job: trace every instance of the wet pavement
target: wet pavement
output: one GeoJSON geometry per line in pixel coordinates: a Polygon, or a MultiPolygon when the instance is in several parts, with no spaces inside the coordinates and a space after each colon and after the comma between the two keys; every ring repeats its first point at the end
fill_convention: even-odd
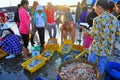
{"type": "Polygon", "coordinates": [[[60,56],[56,51],[53,56],[50,60],[50,61],[45,64],[47,65],[45,65],[41,68],[32,74],[31,75],[28,71],[24,70],[21,66],[22,65],[20,64],[24,62],[22,58],[22,55],[18,55],[16,58],[8,60],[4,59],[1,59],[0,62],[0,80],[33,80],[37,77],[43,77],[44,79],[45,80],[56,80],[56,74],[57,76],[56,72],[57,68],[58,67],[60,63],[58,62],[61,62],[60,56]]]}
{"type": "MultiPolygon", "coordinates": [[[[0,80],[33,80],[38,77],[43,77],[44,79],[45,80],[56,80],[56,74],[57,76],[56,70],[59,65],[60,65],[61,61],[61,55],[60,57],[59,53],[55,52],[53,56],[50,60],[50,61],[47,62],[46,65],[45,65],[41,68],[32,74],[31,74],[27,71],[22,68],[21,65],[24,62],[22,54],[17,55],[15,58],[11,59],[8,60],[4,58],[0,60],[0,80]]],[[[17,26],[16,28],[14,23],[11,23],[12,29],[17,31],[15,31],[16,34],[20,34],[19,33],[17,29],[17,26]]],[[[57,38],[58,40],[59,45],[61,43],[60,40],[60,32],[58,28],[57,38]]],[[[110,61],[114,59],[116,60],[114,61],[118,60],[116,61],[120,62],[120,57],[115,58],[113,55],[111,58],[109,58],[110,61]]],[[[48,33],[49,32],[45,31],[45,41],[47,41],[49,37],[48,38],[48,33]]],[[[77,36],[79,35],[78,30],[77,28],[76,31],[77,29],[76,36],[77,34],[76,39],[80,38],[77,36]]],[[[104,80],[105,74],[104,76],[99,80],[104,80]]],[[[76,42],[75,40],[75,44],[79,44],[76,42]]],[[[30,47],[29,45],[29,51],[30,49],[31,45],[30,47]]]]}

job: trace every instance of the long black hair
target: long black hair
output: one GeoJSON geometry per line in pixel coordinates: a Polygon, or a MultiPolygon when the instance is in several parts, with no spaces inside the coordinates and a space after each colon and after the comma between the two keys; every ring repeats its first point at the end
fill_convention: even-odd
{"type": "Polygon", "coordinates": [[[21,6],[24,6],[25,4],[29,4],[29,1],[27,0],[22,0],[21,2],[21,6]]]}

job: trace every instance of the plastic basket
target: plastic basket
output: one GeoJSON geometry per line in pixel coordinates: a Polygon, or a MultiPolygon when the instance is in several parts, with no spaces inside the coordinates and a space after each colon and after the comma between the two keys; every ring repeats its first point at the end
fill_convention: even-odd
{"type": "Polygon", "coordinates": [[[69,52],[70,52],[71,48],[72,50],[73,45],[73,41],[71,40],[64,40],[62,45],[59,47],[58,52],[60,52],[60,54],[64,55],[65,54],[69,52]],[[67,51],[62,51],[62,50],[65,45],[69,45],[69,47],[67,51]]]}
{"type": "Polygon", "coordinates": [[[53,55],[55,51],[53,50],[47,50],[43,51],[40,55],[46,59],[48,62],[50,59],[53,55]],[[48,57],[44,57],[45,52],[46,52],[49,51],[51,52],[51,55],[48,57]]]}
{"type": "Polygon", "coordinates": [[[1,49],[0,50],[0,59],[5,57],[6,55],[7,57],[7,53],[1,49]]]}
{"type": "Polygon", "coordinates": [[[80,52],[75,50],[71,50],[71,51],[63,56],[64,61],[75,59],[77,56],[78,54],[79,56],[80,52]]]}
{"type": "Polygon", "coordinates": [[[57,43],[57,39],[55,38],[52,38],[48,39],[48,40],[47,44],[52,44],[52,43],[48,43],[50,41],[54,42],[56,45],[57,43]]]}
{"type": "Polygon", "coordinates": [[[39,55],[37,56],[36,56],[22,63],[21,66],[32,74],[33,73],[43,66],[45,65],[46,61],[46,59],[39,55]],[[42,61],[43,62],[41,62],[37,65],[32,68],[29,68],[28,66],[33,60],[37,59],[38,59],[42,61]]]}
{"type": "Polygon", "coordinates": [[[93,38],[87,34],[84,34],[84,46],[85,48],[89,48],[93,40],[93,38]]]}
{"type": "Polygon", "coordinates": [[[34,51],[40,51],[41,50],[40,46],[35,46],[31,49],[34,51]]]}
{"type": "Polygon", "coordinates": [[[74,45],[73,46],[72,50],[76,50],[80,52],[86,51],[85,50],[84,46],[74,45]]]}
{"type": "Polygon", "coordinates": [[[97,76],[95,80],[99,80],[100,79],[100,75],[96,66],[84,59],[79,60],[77,59],[73,59],[75,60],[71,60],[63,62],[58,68],[57,71],[58,76],[59,74],[59,80],[63,80],[65,79],[61,79],[60,72],[61,68],[67,64],[70,64],[74,62],[79,62],[88,64],[94,67],[92,68],[95,69],[95,72],[97,76]]]}
{"type": "Polygon", "coordinates": [[[50,40],[54,42],[55,42],[55,44],[51,44],[47,42],[47,44],[45,44],[45,49],[48,50],[52,50],[56,51],[59,47],[58,42],[57,44],[57,39],[53,38],[49,38],[51,39],[48,39],[48,42],[50,40]]]}
{"type": "Polygon", "coordinates": [[[106,66],[106,70],[109,75],[113,78],[115,79],[113,80],[120,80],[120,70],[119,66],[120,68],[120,63],[114,62],[108,62],[106,66]]]}

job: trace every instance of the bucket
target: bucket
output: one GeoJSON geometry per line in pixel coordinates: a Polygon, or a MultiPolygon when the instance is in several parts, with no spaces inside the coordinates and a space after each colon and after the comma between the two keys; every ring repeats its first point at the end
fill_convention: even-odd
{"type": "Polygon", "coordinates": [[[36,78],[33,80],[44,80],[44,78],[40,77],[36,78]]]}
{"type": "Polygon", "coordinates": [[[94,39],[87,34],[84,34],[84,46],[85,48],[89,48],[93,40],[94,39]]]}
{"type": "Polygon", "coordinates": [[[119,66],[120,68],[120,63],[114,62],[108,62],[106,66],[106,70],[107,74],[113,78],[115,80],[120,80],[120,70],[119,66]]]}

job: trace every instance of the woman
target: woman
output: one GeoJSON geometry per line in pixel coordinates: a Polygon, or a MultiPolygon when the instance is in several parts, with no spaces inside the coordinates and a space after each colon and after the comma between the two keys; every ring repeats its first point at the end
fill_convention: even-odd
{"type": "Polygon", "coordinates": [[[22,37],[23,43],[24,44],[23,48],[24,60],[27,60],[28,59],[28,55],[29,53],[27,47],[28,47],[29,37],[30,21],[30,16],[28,12],[27,11],[29,3],[28,0],[22,0],[20,9],[19,10],[20,24],[19,31],[22,37]]]}
{"type": "Polygon", "coordinates": [[[54,17],[54,12],[55,14],[54,8],[50,2],[48,2],[48,5],[46,9],[45,10],[47,21],[47,27],[49,34],[50,38],[56,38],[57,31],[56,26],[56,25],[54,17]],[[53,30],[53,35],[52,32],[52,28],[53,30]]]}
{"type": "Polygon", "coordinates": [[[16,57],[14,56],[22,52],[22,45],[20,41],[21,41],[21,37],[17,35],[15,35],[13,31],[7,26],[9,25],[6,25],[4,26],[3,26],[2,30],[3,28],[2,37],[2,41],[0,43],[0,48],[5,51],[5,52],[9,54],[10,55],[6,57],[6,59],[10,59],[16,57]]]}
{"type": "Polygon", "coordinates": [[[75,24],[71,21],[65,21],[62,26],[61,29],[61,44],[63,40],[63,39],[67,39],[67,36],[71,37],[71,38],[74,43],[75,37],[75,24]]]}
{"type": "Polygon", "coordinates": [[[44,37],[45,35],[44,36],[45,32],[46,19],[46,15],[43,10],[44,10],[42,6],[40,4],[36,9],[37,12],[34,18],[35,22],[35,25],[38,31],[39,36],[41,45],[41,48],[45,47],[44,46],[44,41],[45,41],[44,37]]]}
{"type": "Polygon", "coordinates": [[[112,54],[113,46],[115,39],[116,28],[118,27],[118,21],[116,17],[108,13],[107,14],[108,7],[105,5],[108,5],[108,2],[105,0],[98,0],[96,4],[96,6],[95,10],[98,16],[99,17],[94,18],[93,23],[92,31],[91,36],[93,36],[94,40],[91,46],[90,45],[90,49],[89,53],[90,52],[88,57],[88,61],[93,62],[91,63],[96,63],[97,61],[97,65],[99,73],[102,75],[104,72],[105,64],[106,66],[108,56],[112,54]]]}
{"type": "Polygon", "coordinates": [[[31,19],[32,27],[32,32],[31,41],[31,45],[34,46],[35,42],[34,41],[34,37],[36,32],[36,28],[35,24],[34,15],[36,15],[35,12],[36,14],[36,9],[39,3],[37,2],[39,1],[35,1],[34,0],[33,5],[31,9],[31,15],[32,21],[31,19]]]}

